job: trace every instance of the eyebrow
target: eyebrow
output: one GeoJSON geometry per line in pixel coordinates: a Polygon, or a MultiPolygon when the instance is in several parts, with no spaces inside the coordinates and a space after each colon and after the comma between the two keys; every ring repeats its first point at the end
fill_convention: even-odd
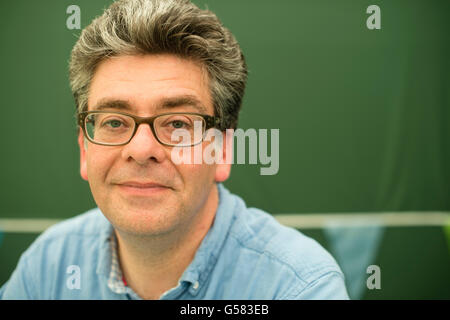
{"type": "MultiPolygon", "coordinates": [[[[172,109],[178,107],[184,106],[188,106],[193,108],[197,111],[201,113],[208,114],[206,107],[194,96],[190,95],[183,95],[181,96],[171,97],[162,99],[158,104],[155,111],[163,111],[172,109]]],[[[116,99],[102,99],[91,109],[96,111],[105,110],[112,110],[133,111],[134,109],[130,103],[126,100],[116,99]]]]}

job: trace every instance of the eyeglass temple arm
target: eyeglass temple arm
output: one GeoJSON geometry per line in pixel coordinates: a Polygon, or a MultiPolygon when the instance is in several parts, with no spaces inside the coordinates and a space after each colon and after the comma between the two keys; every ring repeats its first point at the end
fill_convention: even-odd
{"type": "Polygon", "coordinates": [[[206,126],[207,129],[212,128],[217,128],[221,129],[221,122],[220,118],[211,116],[207,116],[206,118],[205,116],[206,126]]]}

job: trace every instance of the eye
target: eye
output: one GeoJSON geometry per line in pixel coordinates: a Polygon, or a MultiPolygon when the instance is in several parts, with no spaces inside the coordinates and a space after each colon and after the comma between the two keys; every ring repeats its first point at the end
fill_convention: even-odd
{"type": "Polygon", "coordinates": [[[108,130],[112,132],[116,132],[120,131],[121,132],[124,130],[128,130],[132,125],[127,119],[123,119],[120,117],[105,117],[107,118],[101,120],[99,129],[108,130]]]}
{"type": "Polygon", "coordinates": [[[183,128],[184,126],[188,126],[188,124],[180,120],[173,120],[175,121],[171,121],[170,124],[176,129],[183,128]]]}
{"type": "Polygon", "coordinates": [[[108,125],[113,128],[118,128],[123,123],[119,120],[115,119],[111,120],[109,120],[104,123],[104,125],[108,125]]]}
{"type": "Polygon", "coordinates": [[[171,116],[166,119],[161,123],[162,127],[164,127],[168,129],[190,129],[192,126],[192,120],[190,117],[183,115],[179,115],[175,116],[171,116]]]}

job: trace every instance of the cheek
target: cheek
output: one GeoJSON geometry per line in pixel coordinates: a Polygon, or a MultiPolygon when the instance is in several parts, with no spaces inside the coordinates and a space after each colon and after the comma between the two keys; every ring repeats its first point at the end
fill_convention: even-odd
{"type": "Polygon", "coordinates": [[[198,184],[206,179],[214,172],[215,167],[214,163],[210,165],[204,162],[203,153],[208,143],[202,143],[204,144],[199,144],[191,148],[174,148],[166,155],[169,157],[171,164],[176,170],[182,178],[185,185],[190,186],[198,184]]]}
{"type": "Polygon", "coordinates": [[[177,165],[178,171],[183,178],[185,188],[189,190],[189,193],[194,197],[205,190],[209,190],[209,186],[215,181],[215,165],[200,164],[194,165],[177,165]]]}
{"type": "MultiPolygon", "coordinates": [[[[104,183],[108,172],[114,161],[114,155],[109,153],[104,150],[99,150],[97,145],[90,145],[88,150],[87,157],[87,170],[88,174],[89,182],[91,186],[96,188],[100,185],[104,183]]],[[[96,190],[91,190],[94,192],[96,190]]]]}

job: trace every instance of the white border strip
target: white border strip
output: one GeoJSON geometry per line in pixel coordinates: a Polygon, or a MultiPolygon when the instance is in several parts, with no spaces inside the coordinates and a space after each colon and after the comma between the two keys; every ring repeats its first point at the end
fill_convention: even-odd
{"type": "MultiPolygon", "coordinates": [[[[413,227],[436,226],[444,226],[450,224],[450,212],[385,212],[383,213],[355,213],[343,214],[339,213],[317,214],[277,214],[273,215],[281,224],[298,229],[317,229],[331,227],[355,227],[374,226],[397,227],[413,227]]],[[[61,221],[60,219],[14,219],[4,218],[0,220],[0,232],[9,233],[41,233],[52,225],[61,221]]]]}
{"type": "Polygon", "coordinates": [[[9,233],[40,233],[52,225],[63,220],[55,219],[14,219],[4,218],[0,220],[0,232],[9,233]]]}
{"type": "Polygon", "coordinates": [[[331,214],[285,214],[273,215],[282,224],[299,229],[308,229],[334,227],[355,227],[374,226],[397,227],[412,227],[435,226],[444,226],[450,223],[450,212],[385,212],[381,213],[373,213],[331,214]]]}

